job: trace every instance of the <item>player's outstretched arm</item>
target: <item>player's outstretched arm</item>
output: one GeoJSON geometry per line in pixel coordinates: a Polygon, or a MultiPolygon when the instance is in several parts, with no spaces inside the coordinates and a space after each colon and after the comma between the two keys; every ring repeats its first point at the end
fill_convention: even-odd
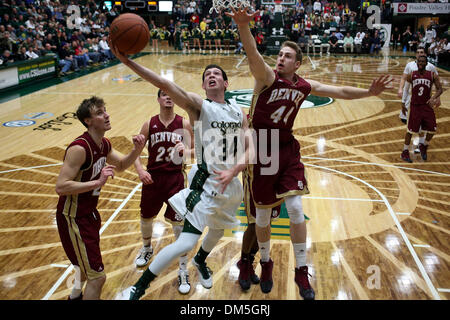
{"type": "Polygon", "coordinates": [[[118,171],[123,171],[133,164],[140,155],[146,143],[146,138],[143,134],[139,134],[132,137],[133,142],[134,146],[131,152],[125,156],[121,157],[112,148],[107,157],[107,162],[112,164],[116,167],[118,171]]]}
{"type": "Polygon", "coordinates": [[[275,75],[273,71],[260,54],[257,49],[256,42],[250,30],[249,24],[259,12],[259,10],[251,14],[248,13],[248,8],[240,9],[236,10],[231,6],[232,13],[226,12],[225,14],[231,17],[235,22],[237,24],[241,40],[249,62],[250,70],[255,80],[263,86],[269,86],[275,81],[275,75]]]}
{"type": "Polygon", "coordinates": [[[108,40],[111,50],[116,57],[123,63],[144,79],[168,94],[174,102],[177,105],[187,111],[190,116],[194,116],[194,119],[197,119],[200,113],[203,100],[198,94],[185,91],[185,90],[172,81],[168,80],[149,69],[128,58],[128,56],[119,52],[117,48],[108,40]]]}
{"type": "Polygon", "coordinates": [[[100,178],[96,180],[84,182],[74,181],[79,172],[81,167],[85,161],[86,157],[86,152],[84,148],[76,145],[71,147],[68,149],[56,183],[56,193],[61,196],[64,195],[78,194],[90,191],[102,187],[106,182],[108,177],[114,177],[114,171],[113,173],[114,166],[106,166],[102,171],[100,178]]]}
{"type": "Polygon", "coordinates": [[[363,89],[354,87],[346,86],[342,87],[323,84],[317,81],[313,80],[307,80],[311,86],[311,94],[319,96],[324,96],[331,97],[337,99],[358,99],[373,96],[379,95],[383,91],[388,88],[393,79],[388,75],[381,76],[377,79],[374,79],[369,89],[363,89]]]}

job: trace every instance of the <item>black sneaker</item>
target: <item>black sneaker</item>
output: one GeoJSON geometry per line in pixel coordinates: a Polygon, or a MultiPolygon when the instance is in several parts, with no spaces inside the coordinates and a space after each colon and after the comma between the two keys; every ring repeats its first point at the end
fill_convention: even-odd
{"type": "Polygon", "coordinates": [[[262,268],[260,280],[260,286],[263,293],[268,293],[272,290],[273,284],[272,274],[273,266],[273,262],[271,259],[267,262],[260,262],[262,268]]]}
{"type": "Polygon", "coordinates": [[[304,300],[315,300],[315,293],[309,282],[308,277],[308,268],[309,267],[305,266],[304,267],[300,267],[295,269],[295,281],[299,287],[300,293],[304,300]]]}
{"type": "Polygon", "coordinates": [[[206,263],[197,263],[194,256],[192,260],[192,264],[197,268],[199,279],[201,283],[206,289],[210,289],[212,287],[213,283],[212,276],[211,277],[212,272],[209,267],[207,267],[206,263]]]}
{"type": "Polygon", "coordinates": [[[145,288],[136,284],[135,286],[131,287],[130,293],[130,297],[129,300],[138,300],[145,294],[145,290],[149,287],[145,288]]]}
{"type": "Polygon", "coordinates": [[[428,145],[422,144],[423,143],[419,144],[419,148],[422,159],[425,161],[427,160],[427,151],[428,145]]]}

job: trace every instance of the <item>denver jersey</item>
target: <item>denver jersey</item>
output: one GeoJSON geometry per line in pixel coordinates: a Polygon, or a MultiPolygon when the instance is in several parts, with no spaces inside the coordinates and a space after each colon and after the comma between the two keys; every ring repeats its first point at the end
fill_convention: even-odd
{"type": "Polygon", "coordinates": [[[433,75],[431,71],[426,71],[422,74],[419,73],[419,71],[413,71],[411,75],[412,83],[412,89],[411,104],[416,105],[427,104],[431,96],[431,90],[433,82],[433,75]]]}
{"type": "Polygon", "coordinates": [[[174,163],[172,156],[173,152],[172,151],[176,145],[176,141],[183,141],[183,117],[176,115],[173,121],[166,127],[160,120],[158,115],[151,117],[149,126],[148,149],[149,159],[148,157],[147,171],[151,172],[156,170],[161,171],[182,171],[182,165],[181,160],[179,164],[174,163]]]}
{"type": "MultiPolygon", "coordinates": [[[[84,182],[92,181],[99,179],[102,170],[106,164],[106,158],[111,149],[111,143],[107,138],[103,137],[102,142],[100,147],[96,144],[88,132],[86,132],[74,140],[68,147],[65,152],[71,147],[77,145],[81,146],[85,149],[86,157],[85,161],[81,167],[79,172],[73,181],[84,182]]],[[[95,213],[101,188],[100,188],[83,193],[60,196],[57,207],[57,213],[72,217],[72,218],[81,217],[95,213]]]]}
{"type": "Polygon", "coordinates": [[[293,124],[301,105],[309,94],[311,90],[310,84],[296,74],[295,75],[296,80],[293,84],[289,80],[280,78],[277,72],[274,70],[275,76],[275,80],[272,85],[258,94],[254,93],[252,100],[252,106],[250,110],[250,126],[256,130],[258,135],[258,129],[280,129],[280,143],[285,143],[293,139],[292,130],[293,124]]]}

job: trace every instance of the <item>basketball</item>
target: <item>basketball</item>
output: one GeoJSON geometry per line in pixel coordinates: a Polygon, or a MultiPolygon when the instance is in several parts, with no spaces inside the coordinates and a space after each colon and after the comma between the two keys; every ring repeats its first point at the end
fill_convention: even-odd
{"type": "Polygon", "coordinates": [[[112,44],[116,46],[119,51],[125,54],[135,54],[143,50],[149,41],[150,36],[148,26],[142,17],[132,13],[126,13],[120,15],[112,22],[110,30],[110,37],[112,44]]]}

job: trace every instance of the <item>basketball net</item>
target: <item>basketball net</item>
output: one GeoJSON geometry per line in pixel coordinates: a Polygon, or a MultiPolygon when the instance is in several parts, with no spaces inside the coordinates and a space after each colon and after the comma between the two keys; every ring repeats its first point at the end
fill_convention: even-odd
{"type": "Polygon", "coordinates": [[[236,9],[240,7],[250,7],[250,4],[248,0],[213,0],[213,2],[212,6],[209,11],[210,15],[214,9],[219,14],[221,10],[228,9],[232,7],[236,9]]]}

